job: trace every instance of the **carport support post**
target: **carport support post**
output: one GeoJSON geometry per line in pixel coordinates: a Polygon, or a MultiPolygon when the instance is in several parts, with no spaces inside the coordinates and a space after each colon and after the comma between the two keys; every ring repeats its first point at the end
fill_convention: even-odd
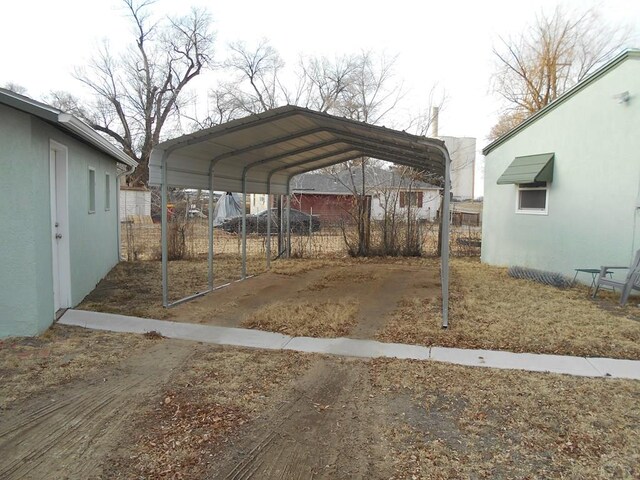
{"type": "Polygon", "coordinates": [[[243,197],[242,212],[242,273],[241,278],[245,279],[247,275],[246,261],[247,255],[246,249],[247,245],[246,218],[246,201],[247,197],[246,186],[246,171],[245,171],[242,178],[242,199],[243,197]]]}
{"type": "Polygon", "coordinates": [[[286,257],[290,259],[291,253],[291,224],[290,220],[291,206],[291,197],[290,188],[291,178],[289,178],[287,182],[287,192],[286,215],[286,257]]]}
{"type": "Polygon", "coordinates": [[[213,191],[213,162],[211,163],[209,174],[209,191],[208,214],[208,237],[209,241],[208,248],[208,283],[209,289],[213,289],[213,263],[214,247],[213,243],[214,239],[213,230],[213,191]]]}
{"type": "Polygon", "coordinates": [[[167,158],[170,152],[164,152],[162,159],[161,202],[161,243],[162,265],[162,289],[163,305],[166,309],[168,306],[168,255],[167,239],[168,235],[167,214],[167,195],[168,191],[167,186],[167,158]]]}
{"type": "Polygon", "coordinates": [[[450,158],[446,147],[443,151],[445,159],[444,186],[444,193],[442,215],[442,239],[441,262],[442,301],[442,328],[448,328],[449,292],[449,253],[450,249],[449,245],[450,229],[450,158]]]}
{"type": "Polygon", "coordinates": [[[266,199],[267,207],[267,215],[266,238],[266,268],[270,270],[271,254],[271,213],[270,190],[270,179],[268,180],[267,189],[266,199]]]}

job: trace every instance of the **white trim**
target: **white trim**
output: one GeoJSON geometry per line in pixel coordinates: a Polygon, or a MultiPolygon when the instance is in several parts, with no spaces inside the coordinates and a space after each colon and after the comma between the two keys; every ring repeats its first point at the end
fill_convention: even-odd
{"type": "Polygon", "coordinates": [[[68,170],[68,150],[66,146],[50,139],[50,195],[52,262],[52,278],[54,294],[54,314],[58,309],[71,307],[70,243],[69,238],[69,193],[68,170]],[[55,238],[57,234],[62,235],[60,239],[55,238]]]}
{"type": "Polygon", "coordinates": [[[518,183],[516,191],[516,199],[515,212],[516,214],[533,215],[548,215],[549,195],[549,185],[548,181],[544,187],[522,187],[518,183]],[[538,191],[543,189],[546,193],[545,198],[545,209],[522,209],[519,207],[520,201],[520,192],[527,191],[538,191]]]}
{"type": "Polygon", "coordinates": [[[58,114],[58,122],[66,128],[79,136],[86,142],[95,147],[116,160],[131,167],[135,167],[139,164],[128,155],[113,145],[105,139],[93,129],[81,120],[69,114],[63,113],[58,114]]]}
{"type": "Polygon", "coordinates": [[[51,106],[5,89],[0,88],[0,104],[5,104],[11,107],[43,119],[48,122],[52,122],[62,129],[77,135],[81,140],[108,155],[115,160],[131,167],[138,166],[137,162],[104,138],[92,128],[80,119],[51,106]]]}
{"type": "Polygon", "coordinates": [[[96,168],[89,166],[88,169],[87,186],[88,184],[88,214],[96,214],[97,203],[96,186],[96,168]],[[92,196],[92,189],[93,191],[93,210],[91,204],[92,196]],[[93,183],[91,180],[91,172],[93,172],[93,183]]]}

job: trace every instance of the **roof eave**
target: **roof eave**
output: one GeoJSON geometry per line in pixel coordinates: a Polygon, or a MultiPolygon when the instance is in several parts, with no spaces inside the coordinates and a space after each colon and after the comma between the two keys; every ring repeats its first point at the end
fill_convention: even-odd
{"type": "Polygon", "coordinates": [[[110,143],[84,122],[70,114],[62,113],[58,115],[57,122],[65,128],[78,136],[85,141],[121,163],[133,168],[137,167],[138,163],[129,156],[110,143]]]}
{"type": "Polygon", "coordinates": [[[38,117],[44,120],[52,122],[56,122],[61,111],[55,108],[34,100],[30,98],[5,89],[0,89],[0,103],[3,103],[13,108],[38,117]]]}

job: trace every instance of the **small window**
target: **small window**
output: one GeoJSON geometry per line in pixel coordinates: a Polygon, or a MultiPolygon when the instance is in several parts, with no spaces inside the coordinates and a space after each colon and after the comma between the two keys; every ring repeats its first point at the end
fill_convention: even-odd
{"type": "Polygon", "coordinates": [[[111,185],[110,174],[106,172],[105,179],[105,210],[108,211],[110,210],[111,196],[111,185]]]}
{"type": "Polygon", "coordinates": [[[411,192],[402,191],[400,194],[400,208],[406,208],[407,206],[420,208],[423,204],[423,192],[414,192],[416,191],[411,192]]]}
{"type": "Polygon", "coordinates": [[[518,189],[516,211],[517,213],[534,214],[547,214],[548,192],[547,182],[535,182],[537,183],[522,184],[518,185],[518,189]]]}
{"type": "Polygon", "coordinates": [[[89,174],[88,178],[89,186],[88,184],[89,198],[89,213],[95,213],[96,203],[96,188],[95,173],[95,169],[89,167],[89,174]]]}

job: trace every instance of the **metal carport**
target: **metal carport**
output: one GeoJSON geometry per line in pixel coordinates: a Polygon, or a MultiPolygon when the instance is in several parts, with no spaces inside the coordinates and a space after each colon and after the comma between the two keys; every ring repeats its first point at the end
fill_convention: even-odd
{"type": "MultiPolygon", "coordinates": [[[[226,191],[241,191],[246,202],[246,193],[278,194],[289,195],[291,178],[299,174],[363,157],[371,157],[422,170],[444,177],[443,222],[443,246],[441,261],[442,307],[443,328],[448,326],[449,221],[450,193],[450,156],[442,141],[339,117],[294,106],[286,106],[250,116],[162,142],[153,149],[149,164],[149,184],[162,187],[162,259],[163,303],[165,307],[213,291],[213,234],[211,209],[213,195],[209,195],[209,260],[208,290],[171,304],[168,300],[167,235],[167,188],[172,187],[204,189],[226,191]]],[[[243,217],[242,252],[242,278],[246,278],[246,213],[243,217]]],[[[267,242],[267,263],[270,259],[270,242],[267,242]]],[[[269,239],[271,222],[267,220],[267,235],[269,239]]]]}

